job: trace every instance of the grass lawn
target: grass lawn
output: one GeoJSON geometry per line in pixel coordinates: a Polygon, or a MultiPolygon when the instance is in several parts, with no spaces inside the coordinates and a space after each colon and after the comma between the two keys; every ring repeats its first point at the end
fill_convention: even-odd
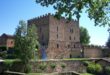
{"type": "Polygon", "coordinates": [[[95,74],[85,73],[80,74],[83,75],[93,75],[95,74]]]}
{"type": "Polygon", "coordinates": [[[41,73],[27,73],[29,74],[25,74],[28,75],[44,75],[41,73]]]}
{"type": "Polygon", "coordinates": [[[56,75],[53,73],[27,73],[29,74],[25,74],[28,75],[56,75]]]}
{"type": "MultiPolygon", "coordinates": [[[[92,60],[89,58],[67,58],[65,59],[55,59],[49,60],[51,59],[47,60],[49,59],[45,60],[40,59],[36,60],[33,60],[33,59],[30,61],[46,61],[59,60],[65,60],[63,61],[67,60],[71,60],[70,61],[75,60],[79,61],[77,60],[82,61],[80,60],[85,61],[92,60]]],[[[4,62],[9,62],[20,61],[20,59],[4,59],[3,63],[4,62]]]]}
{"type": "Polygon", "coordinates": [[[90,58],[68,58],[66,59],[62,59],[65,60],[90,60],[90,58]]]}
{"type": "Polygon", "coordinates": [[[4,62],[11,62],[20,61],[20,59],[4,59],[3,63],[4,62]]]}
{"type": "MultiPolygon", "coordinates": [[[[28,75],[57,75],[54,73],[27,73],[29,74],[25,74],[28,75]]],[[[92,75],[94,74],[86,73],[82,73],[82,74],[79,75],[92,75]]]]}

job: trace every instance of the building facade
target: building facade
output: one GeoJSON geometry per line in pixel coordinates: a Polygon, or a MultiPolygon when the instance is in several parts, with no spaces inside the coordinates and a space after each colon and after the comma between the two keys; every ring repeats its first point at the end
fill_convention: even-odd
{"type": "Polygon", "coordinates": [[[37,31],[36,31],[38,34],[39,39],[38,40],[41,46],[40,49],[43,50],[41,49],[45,50],[46,55],[48,59],[54,59],[57,58],[55,59],[59,58],[57,59],[65,58],[80,57],[81,54],[80,49],[81,51],[80,44],[80,35],[79,22],[75,20],[68,21],[68,20],[62,17],[62,18],[58,20],[59,19],[56,19],[53,15],[49,14],[42,16],[32,19],[28,20],[28,26],[35,25],[37,27],[37,31]]]}
{"type": "Polygon", "coordinates": [[[3,33],[0,37],[0,47],[4,47],[3,46],[7,48],[7,49],[10,48],[14,47],[14,36],[10,35],[4,33],[4,35],[3,33]]]}

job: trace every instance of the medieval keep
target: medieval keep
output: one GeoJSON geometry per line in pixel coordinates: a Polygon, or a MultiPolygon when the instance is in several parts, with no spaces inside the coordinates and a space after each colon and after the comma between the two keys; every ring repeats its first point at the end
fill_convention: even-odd
{"type": "MultiPolygon", "coordinates": [[[[71,58],[77,57],[92,58],[98,58],[105,57],[109,56],[110,52],[109,48],[102,46],[89,45],[81,47],[80,40],[80,33],[79,22],[75,20],[68,21],[68,20],[62,17],[61,19],[56,19],[53,15],[49,14],[46,15],[45,15],[32,19],[28,20],[28,27],[34,25],[37,27],[36,33],[39,35],[35,35],[39,37],[38,40],[40,44],[39,50],[38,51],[40,52],[35,52],[39,54],[38,56],[42,55],[41,56],[41,59],[54,59],[71,58]]],[[[11,35],[3,33],[0,37],[0,50],[1,52],[5,50],[1,48],[7,47],[6,48],[6,51],[10,52],[14,47],[14,41],[15,43],[14,39],[15,40],[13,35],[11,35]]]]}
{"type": "Polygon", "coordinates": [[[53,15],[49,14],[42,16],[28,20],[28,26],[35,25],[36,25],[37,29],[37,31],[36,31],[38,34],[39,39],[38,40],[41,46],[40,45],[40,50],[41,50],[44,58],[47,57],[45,58],[52,59],[60,59],[65,58],[80,57],[81,55],[80,39],[80,35],[79,22],[75,20],[67,21],[67,19],[63,18],[63,17],[59,20],[54,17],[53,15]]]}

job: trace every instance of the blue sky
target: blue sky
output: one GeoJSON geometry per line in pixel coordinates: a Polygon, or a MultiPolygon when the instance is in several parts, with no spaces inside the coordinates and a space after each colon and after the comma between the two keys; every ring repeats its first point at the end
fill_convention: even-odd
{"type": "MultiPolygon", "coordinates": [[[[19,20],[23,20],[27,21],[29,19],[39,16],[49,13],[54,13],[55,11],[52,7],[48,7],[48,8],[40,6],[40,5],[35,3],[35,0],[0,0],[0,35],[4,33],[10,34],[14,34],[15,30],[15,29],[17,26],[19,22],[19,20]]],[[[83,13],[80,20],[80,26],[82,26],[86,28],[87,28],[88,31],[91,37],[90,41],[92,42],[89,44],[101,45],[105,45],[106,41],[107,43],[108,36],[107,27],[102,27],[94,26],[94,22],[88,18],[86,13],[83,13]]]]}

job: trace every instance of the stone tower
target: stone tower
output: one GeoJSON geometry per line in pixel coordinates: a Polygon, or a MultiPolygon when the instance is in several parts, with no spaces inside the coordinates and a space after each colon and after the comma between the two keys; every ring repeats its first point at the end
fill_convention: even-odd
{"type": "Polygon", "coordinates": [[[37,29],[37,31],[36,31],[38,34],[39,39],[38,40],[42,48],[43,46],[45,49],[46,54],[48,59],[57,59],[66,58],[79,57],[80,55],[80,32],[79,25],[78,21],[74,20],[72,20],[68,22],[67,21],[66,19],[62,17],[60,20],[56,19],[53,15],[49,14],[45,15],[35,18],[28,20],[28,25],[36,25],[37,29]]]}

